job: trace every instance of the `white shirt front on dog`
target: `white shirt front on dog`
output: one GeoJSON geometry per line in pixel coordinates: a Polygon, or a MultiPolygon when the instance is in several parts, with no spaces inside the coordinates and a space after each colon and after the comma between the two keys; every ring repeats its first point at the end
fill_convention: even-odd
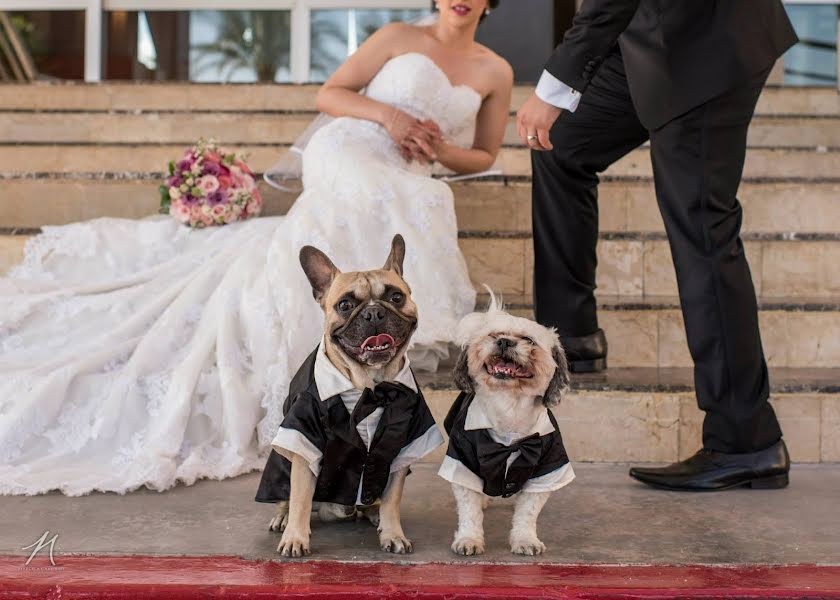
{"type": "MultiPolygon", "coordinates": [[[[348,412],[352,414],[363,392],[355,387],[352,382],[335,367],[326,355],[325,345],[321,342],[315,361],[313,374],[318,392],[322,401],[335,396],[340,396],[348,412]]],[[[310,469],[317,477],[320,473],[322,454],[301,432],[281,426],[272,442],[272,448],[289,460],[294,453],[302,456],[308,461],[310,469]]],[[[402,449],[391,464],[389,472],[394,473],[417,462],[443,444],[444,440],[437,425],[433,425],[421,436],[402,449]]],[[[356,428],[365,446],[369,449],[384,410],[381,406],[359,423],[356,428]]],[[[404,359],[404,365],[393,381],[402,384],[415,392],[419,391],[410,366],[410,362],[407,355],[404,359]]],[[[360,482],[357,503],[362,504],[361,499],[362,486],[360,482]]]]}
{"type": "MultiPolygon", "coordinates": [[[[464,429],[468,431],[486,429],[493,440],[502,445],[509,446],[517,440],[537,432],[541,436],[553,434],[555,430],[546,410],[541,414],[532,430],[525,435],[521,433],[500,432],[493,429],[493,423],[484,408],[484,403],[480,395],[476,395],[467,412],[464,429]]],[[[446,455],[438,473],[443,479],[483,494],[484,485],[480,477],[458,460],[446,455]]],[[[521,489],[522,493],[552,492],[566,486],[576,478],[571,463],[567,463],[560,468],[541,476],[528,480],[521,489]]],[[[507,461],[507,469],[519,457],[520,451],[511,454],[507,461]]]]}

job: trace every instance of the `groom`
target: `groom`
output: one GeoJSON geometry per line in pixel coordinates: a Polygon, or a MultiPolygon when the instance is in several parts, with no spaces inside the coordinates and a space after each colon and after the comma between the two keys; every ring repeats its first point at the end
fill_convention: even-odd
{"type": "Polygon", "coordinates": [[[563,42],[548,60],[535,92],[518,111],[519,134],[532,151],[535,308],[538,322],[558,328],[574,371],[596,371],[606,368],[606,339],[598,324],[594,294],[598,229],[597,174],[649,139],[657,199],[674,259],[689,348],[694,361],[697,401],[704,412],[703,449],[690,459],[662,468],[632,468],[629,475],[654,487],[682,490],[713,490],[746,485],[753,487],[786,487],[790,462],[777,419],[769,402],[768,374],[759,332],[756,297],[740,234],[742,210],[736,197],[745,158],[747,130],[763,86],[776,59],[797,40],[780,0],[584,0],[563,42]]]}

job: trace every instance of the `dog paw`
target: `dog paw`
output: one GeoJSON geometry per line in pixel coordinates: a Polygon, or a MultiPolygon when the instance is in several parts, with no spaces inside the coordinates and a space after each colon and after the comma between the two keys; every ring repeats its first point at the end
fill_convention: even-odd
{"type": "Polygon", "coordinates": [[[309,536],[292,533],[287,528],[276,551],[285,557],[292,557],[297,558],[309,555],[310,553],[309,536]]]}
{"type": "Polygon", "coordinates": [[[522,536],[510,537],[511,553],[528,556],[537,556],[543,554],[547,548],[536,536],[529,536],[522,536]]]}
{"type": "Polygon", "coordinates": [[[380,515],[378,506],[371,507],[367,507],[360,510],[361,518],[367,519],[375,527],[379,530],[380,522],[380,515]]]}
{"type": "Polygon", "coordinates": [[[462,536],[460,537],[456,537],[451,547],[452,551],[458,555],[467,556],[479,555],[484,553],[485,548],[483,539],[475,537],[462,536]]]}
{"type": "Polygon", "coordinates": [[[401,533],[396,533],[380,532],[380,544],[383,551],[398,554],[405,554],[413,552],[413,544],[401,533]]]}
{"type": "Polygon", "coordinates": [[[275,504],[275,514],[269,524],[269,530],[275,532],[284,530],[288,523],[288,509],[289,503],[286,501],[280,501],[275,504]]]}
{"type": "Polygon", "coordinates": [[[269,524],[269,530],[275,532],[280,532],[284,531],[288,523],[288,513],[277,513],[271,520],[269,524]]]}

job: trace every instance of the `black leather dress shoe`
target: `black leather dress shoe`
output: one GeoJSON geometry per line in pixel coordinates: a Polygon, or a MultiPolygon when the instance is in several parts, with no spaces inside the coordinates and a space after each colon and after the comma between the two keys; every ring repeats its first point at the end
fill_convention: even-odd
{"type": "Polygon", "coordinates": [[[600,372],[607,368],[607,341],[603,330],[599,329],[594,333],[586,336],[572,337],[561,336],[561,341],[567,357],[571,371],[578,373],[600,372]]]}
{"type": "Polygon", "coordinates": [[[790,459],[785,443],[781,440],[771,447],[761,451],[742,454],[730,454],[704,449],[688,459],[665,467],[657,468],[634,467],[630,469],[630,476],[639,481],[657,488],[679,491],[718,491],[743,486],[748,486],[754,489],[775,489],[787,487],[789,482],[790,459]]]}

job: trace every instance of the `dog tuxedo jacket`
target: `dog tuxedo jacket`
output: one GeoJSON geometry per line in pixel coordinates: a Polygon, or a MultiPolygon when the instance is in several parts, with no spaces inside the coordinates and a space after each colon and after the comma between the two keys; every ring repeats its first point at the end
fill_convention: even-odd
{"type": "MultiPolygon", "coordinates": [[[[501,443],[488,427],[476,428],[471,427],[468,415],[475,396],[470,393],[462,392],[453,405],[446,418],[444,426],[450,437],[445,459],[439,474],[449,481],[494,497],[509,497],[521,491],[553,491],[569,483],[574,477],[556,420],[550,410],[546,409],[547,419],[537,432],[522,438],[501,443]]],[[[480,415],[475,421],[481,421],[485,416],[480,415]]]]}
{"type": "Polygon", "coordinates": [[[284,404],[284,417],[263,474],[256,497],[258,502],[274,502],[290,499],[291,454],[299,454],[309,461],[310,469],[318,476],[313,500],[348,505],[371,505],[380,498],[386,487],[391,473],[408,466],[443,443],[443,439],[422,394],[417,387],[407,361],[396,382],[383,382],[360,392],[328,360],[320,346],[304,363],[291,382],[289,394],[284,404]],[[320,392],[321,387],[331,395],[324,399],[320,392]]]}

